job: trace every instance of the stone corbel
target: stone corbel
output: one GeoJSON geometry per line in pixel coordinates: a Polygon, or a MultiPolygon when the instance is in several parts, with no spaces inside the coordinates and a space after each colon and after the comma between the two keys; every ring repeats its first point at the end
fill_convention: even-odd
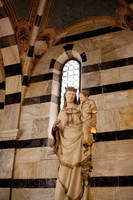
{"type": "Polygon", "coordinates": [[[21,134],[21,130],[17,129],[13,129],[11,130],[4,130],[0,131],[0,141],[2,141],[15,140],[19,138],[21,134]]]}
{"type": "Polygon", "coordinates": [[[116,10],[116,15],[117,17],[115,21],[116,21],[116,25],[117,25],[125,29],[129,29],[129,30],[133,31],[133,11],[130,7],[126,6],[124,7],[120,7],[120,8],[116,10]]]}

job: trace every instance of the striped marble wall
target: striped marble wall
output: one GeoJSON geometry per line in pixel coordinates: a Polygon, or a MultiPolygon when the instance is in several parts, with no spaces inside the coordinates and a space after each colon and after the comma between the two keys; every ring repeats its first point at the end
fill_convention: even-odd
{"type": "Polygon", "coordinates": [[[1,177],[0,184],[0,193],[1,191],[0,199],[9,199],[11,190],[10,191],[11,186],[9,182],[11,183],[13,172],[13,168],[15,152],[15,146],[13,147],[12,145],[6,148],[3,148],[3,142],[5,143],[11,141],[15,141],[17,137],[19,131],[18,128],[20,109],[21,91],[21,63],[20,61],[18,47],[13,29],[7,13],[1,1],[0,2],[0,37],[1,59],[1,65],[3,72],[1,70],[1,74],[3,74],[2,81],[1,83],[0,81],[0,93],[1,95],[1,89],[2,91],[3,96],[0,95],[0,99],[1,97],[0,104],[0,144],[1,142],[0,149],[0,179],[1,177]],[[7,182],[7,185],[5,181],[9,179],[7,182]]]}
{"type": "MultiPolygon", "coordinates": [[[[58,162],[52,151],[52,144],[50,132],[51,126],[57,115],[58,109],[61,70],[64,63],[69,59],[74,58],[78,59],[82,67],[82,89],[90,89],[90,98],[94,99],[98,107],[97,122],[97,127],[98,131],[96,144],[93,149],[93,160],[94,170],[92,174],[92,192],[95,200],[107,199],[114,200],[131,200],[133,193],[132,183],[133,179],[133,145],[132,141],[133,135],[133,122],[132,118],[133,100],[133,81],[132,83],[133,58],[132,47],[133,49],[132,34],[126,30],[116,29],[112,30],[108,27],[91,34],[86,37],[86,34],[78,35],[76,40],[70,37],[66,38],[49,50],[47,55],[43,56],[35,69],[30,79],[28,89],[23,104],[20,121],[20,127],[22,134],[18,141],[14,143],[16,150],[15,164],[12,183],[8,182],[9,185],[12,184],[12,199],[18,200],[25,199],[43,199],[54,200],[54,190],[56,181],[58,162]]],[[[12,144],[11,142],[8,147],[12,144]]]]}
{"type": "MultiPolygon", "coordinates": [[[[82,69],[81,81],[83,89],[90,90],[90,98],[94,99],[98,107],[97,120],[97,127],[98,131],[96,144],[93,149],[93,160],[94,170],[92,174],[92,192],[95,200],[132,200],[133,192],[132,181],[133,183],[133,145],[132,141],[133,135],[133,120],[132,116],[133,108],[133,80],[132,76],[133,66],[133,34],[125,30],[115,27],[114,28],[108,27],[88,32],[82,33],[64,38],[55,45],[49,49],[46,55],[43,56],[35,68],[29,81],[19,120],[21,92],[21,65],[18,52],[18,49],[13,30],[1,1],[0,2],[0,8],[3,14],[0,17],[0,32],[1,48],[5,71],[5,104],[4,109],[1,107],[5,114],[0,127],[1,131],[0,151],[1,155],[0,160],[0,194],[0,200],[8,200],[9,198],[13,200],[53,200],[57,174],[58,165],[58,161],[52,150],[52,141],[50,131],[53,123],[57,116],[60,93],[61,70],[65,62],[71,58],[75,58],[81,63],[82,69]],[[22,133],[17,140],[14,139],[20,129],[22,133]],[[8,138],[11,133],[12,139],[8,138]],[[3,28],[3,21],[5,25],[3,28]]],[[[0,82],[0,89],[4,90],[0,82]]]]}

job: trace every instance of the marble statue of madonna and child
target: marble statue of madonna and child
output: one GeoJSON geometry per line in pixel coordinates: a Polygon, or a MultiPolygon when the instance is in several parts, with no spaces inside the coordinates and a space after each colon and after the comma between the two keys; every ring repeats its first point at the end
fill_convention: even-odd
{"type": "Polygon", "coordinates": [[[80,104],[77,102],[76,93],[76,89],[73,87],[67,87],[64,96],[64,107],[59,113],[58,117],[54,124],[52,128],[53,142],[53,148],[59,160],[59,166],[56,186],[55,195],[55,200],[82,200],[82,196],[84,200],[93,200],[90,191],[90,175],[92,171],[92,161],[91,150],[93,145],[95,141],[93,136],[96,132],[96,115],[97,109],[94,101],[89,99],[89,95],[87,91],[83,91],[79,92],[80,104]]]}

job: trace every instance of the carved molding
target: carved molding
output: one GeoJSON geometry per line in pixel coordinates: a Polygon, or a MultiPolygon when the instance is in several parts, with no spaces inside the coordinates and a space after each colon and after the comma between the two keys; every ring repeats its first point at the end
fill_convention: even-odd
{"type": "Polygon", "coordinates": [[[0,141],[1,141],[16,140],[21,134],[21,130],[17,129],[14,129],[10,130],[4,130],[0,131],[0,141]]]}
{"type": "Polygon", "coordinates": [[[117,16],[116,21],[116,25],[117,25],[125,29],[131,29],[129,30],[133,31],[133,12],[126,7],[122,7],[118,9],[117,8],[116,14],[117,16]]]}

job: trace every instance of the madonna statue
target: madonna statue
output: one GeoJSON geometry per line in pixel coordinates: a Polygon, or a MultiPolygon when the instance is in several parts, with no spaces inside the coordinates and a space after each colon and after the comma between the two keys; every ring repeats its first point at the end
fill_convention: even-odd
{"type": "MultiPolygon", "coordinates": [[[[73,87],[67,87],[64,96],[64,107],[60,112],[57,119],[54,124],[52,129],[53,141],[53,148],[59,160],[59,165],[58,174],[55,193],[55,200],[79,200],[83,197],[84,200],[92,200],[90,189],[90,175],[92,171],[92,163],[91,150],[94,142],[93,135],[96,131],[95,127],[90,128],[90,124],[89,122],[88,135],[89,135],[85,141],[84,138],[83,127],[84,121],[83,123],[82,118],[86,119],[82,115],[82,108],[81,104],[83,104],[85,97],[88,101],[88,97],[84,96],[84,92],[81,94],[82,100],[80,104],[78,104],[76,96],[76,89],[73,87]]],[[[96,112],[96,108],[95,103],[91,99],[91,104],[94,104],[88,108],[84,106],[89,114],[90,116],[92,111],[90,107],[93,107],[93,118],[95,118],[96,112]]],[[[93,119],[93,126],[95,125],[93,119]]],[[[89,116],[88,121],[91,117],[89,116]]]]}

